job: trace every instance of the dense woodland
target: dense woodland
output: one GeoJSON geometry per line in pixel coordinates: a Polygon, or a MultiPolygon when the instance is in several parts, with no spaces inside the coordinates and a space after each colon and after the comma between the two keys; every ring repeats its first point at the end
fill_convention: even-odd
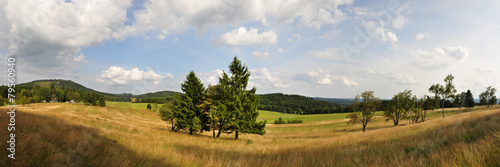
{"type": "Polygon", "coordinates": [[[283,113],[296,114],[321,114],[334,113],[349,112],[347,107],[336,104],[332,102],[317,100],[308,97],[297,95],[287,95],[280,93],[270,94],[260,95],[260,104],[258,109],[263,110],[274,111],[283,113]]]}
{"type": "Polygon", "coordinates": [[[87,92],[83,89],[78,89],[78,85],[67,85],[41,84],[21,84],[10,90],[7,86],[0,86],[1,97],[0,98],[0,105],[4,105],[7,101],[9,92],[14,95],[15,100],[18,105],[29,105],[30,103],[51,102],[82,102],[87,105],[100,106],[104,107],[106,104],[104,96],[102,93],[94,92],[87,92]]]}

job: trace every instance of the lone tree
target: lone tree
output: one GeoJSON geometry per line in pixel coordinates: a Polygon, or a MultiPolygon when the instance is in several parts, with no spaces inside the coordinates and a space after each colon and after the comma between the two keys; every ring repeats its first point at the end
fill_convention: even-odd
{"type": "Polygon", "coordinates": [[[394,125],[398,125],[400,119],[404,119],[407,115],[410,110],[415,107],[415,103],[412,98],[411,90],[406,90],[403,92],[401,92],[395,95],[389,103],[388,107],[384,110],[384,116],[387,118],[386,121],[391,120],[394,122],[394,125]]]}
{"type": "Polygon", "coordinates": [[[496,89],[491,86],[489,86],[485,92],[483,92],[479,95],[480,99],[480,104],[483,105],[487,105],[487,107],[491,107],[497,103],[497,99],[495,95],[496,91],[496,89]]]}
{"type": "Polygon", "coordinates": [[[151,108],[151,104],[148,104],[147,107],[148,110],[151,110],[152,106],[151,108]]]}
{"type": "Polygon", "coordinates": [[[475,104],[473,96],[470,90],[467,90],[466,94],[465,95],[465,107],[467,107],[469,109],[475,106],[475,104]]]}
{"type": "Polygon", "coordinates": [[[455,86],[453,85],[453,81],[454,77],[452,74],[448,74],[444,80],[445,81],[445,85],[441,85],[437,84],[433,85],[429,88],[429,92],[433,93],[436,95],[440,95],[441,97],[441,103],[443,118],[445,117],[444,112],[444,104],[446,100],[446,98],[453,98],[456,92],[455,86]]]}
{"type": "Polygon", "coordinates": [[[190,135],[195,131],[201,130],[203,126],[200,117],[200,109],[195,106],[199,105],[202,101],[204,87],[200,79],[195,75],[194,71],[192,71],[186,76],[186,80],[181,85],[181,89],[184,93],[184,95],[176,94],[175,98],[178,104],[173,107],[174,115],[177,120],[176,128],[183,129],[189,129],[190,135]]]}
{"type": "Polygon", "coordinates": [[[367,125],[371,120],[376,111],[376,109],[380,104],[381,102],[379,98],[374,97],[374,91],[366,91],[361,93],[361,95],[358,94],[355,98],[354,102],[350,107],[352,108],[353,112],[346,117],[350,119],[351,120],[347,123],[350,124],[361,124],[363,127],[363,131],[364,133],[367,125]]]}

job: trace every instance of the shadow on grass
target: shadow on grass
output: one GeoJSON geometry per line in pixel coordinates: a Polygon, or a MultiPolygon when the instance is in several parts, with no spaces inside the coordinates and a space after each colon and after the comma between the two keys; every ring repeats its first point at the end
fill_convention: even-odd
{"type": "MultiPolygon", "coordinates": [[[[15,149],[15,160],[6,157],[10,152],[6,150],[10,145],[4,141],[8,141],[10,132],[6,130],[0,131],[0,145],[2,149],[0,152],[0,166],[176,166],[167,163],[162,160],[149,157],[146,155],[140,155],[126,148],[115,141],[99,134],[99,130],[78,125],[74,125],[61,119],[17,111],[15,118],[16,129],[15,134],[16,145],[15,149]]],[[[10,117],[6,113],[8,109],[0,109],[0,125],[8,126],[10,117]]]]}

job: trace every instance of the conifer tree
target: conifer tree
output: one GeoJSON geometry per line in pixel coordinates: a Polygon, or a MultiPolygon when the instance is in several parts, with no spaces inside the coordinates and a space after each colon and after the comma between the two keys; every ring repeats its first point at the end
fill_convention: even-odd
{"type": "Polygon", "coordinates": [[[465,107],[467,107],[469,109],[475,106],[475,104],[473,96],[470,90],[467,90],[466,94],[465,95],[465,107]]]}
{"type": "Polygon", "coordinates": [[[226,104],[227,110],[232,113],[233,118],[231,120],[231,130],[235,132],[235,139],[239,139],[238,138],[239,133],[251,133],[264,135],[265,131],[265,122],[255,122],[258,115],[257,108],[259,103],[258,96],[255,95],[256,91],[255,87],[250,90],[246,90],[250,74],[248,67],[241,63],[241,61],[235,56],[233,60],[229,66],[229,71],[231,75],[229,77],[224,71],[220,80],[220,85],[223,89],[229,91],[225,98],[229,99],[226,104]]]}
{"type": "Polygon", "coordinates": [[[191,135],[195,131],[201,130],[205,129],[206,125],[206,121],[208,121],[207,116],[200,114],[202,113],[200,108],[196,107],[202,103],[203,99],[203,93],[205,89],[200,79],[195,75],[194,71],[192,71],[186,76],[186,80],[181,85],[181,89],[184,93],[184,95],[177,94],[176,99],[179,103],[173,108],[174,114],[177,120],[177,125],[176,123],[177,128],[182,129],[189,129],[191,135]]]}

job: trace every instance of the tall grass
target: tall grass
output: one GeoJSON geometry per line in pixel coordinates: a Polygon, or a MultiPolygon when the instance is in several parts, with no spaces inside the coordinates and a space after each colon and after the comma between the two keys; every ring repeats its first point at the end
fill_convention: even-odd
{"type": "MultiPolygon", "coordinates": [[[[157,113],[139,111],[122,107],[109,106],[105,108],[72,104],[32,104],[32,107],[19,107],[20,113],[17,117],[18,137],[17,159],[12,161],[0,157],[0,166],[14,165],[19,166],[51,166],[60,164],[64,166],[500,166],[500,108],[473,110],[449,111],[445,119],[431,113],[428,121],[422,123],[393,126],[379,117],[374,119],[365,133],[360,132],[360,126],[346,126],[343,118],[324,123],[308,122],[296,125],[268,126],[266,135],[242,135],[239,140],[233,140],[231,135],[224,134],[221,139],[210,138],[211,133],[198,134],[191,136],[184,132],[170,132],[165,122],[161,121],[157,113]]],[[[0,114],[0,125],[6,125],[7,114],[0,114]]],[[[0,140],[7,141],[7,135],[5,131],[0,131],[0,140]]],[[[6,157],[8,152],[2,151],[0,156],[6,157]]],[[[4,141],[1,147],[6,148],[4,141]]]]}

